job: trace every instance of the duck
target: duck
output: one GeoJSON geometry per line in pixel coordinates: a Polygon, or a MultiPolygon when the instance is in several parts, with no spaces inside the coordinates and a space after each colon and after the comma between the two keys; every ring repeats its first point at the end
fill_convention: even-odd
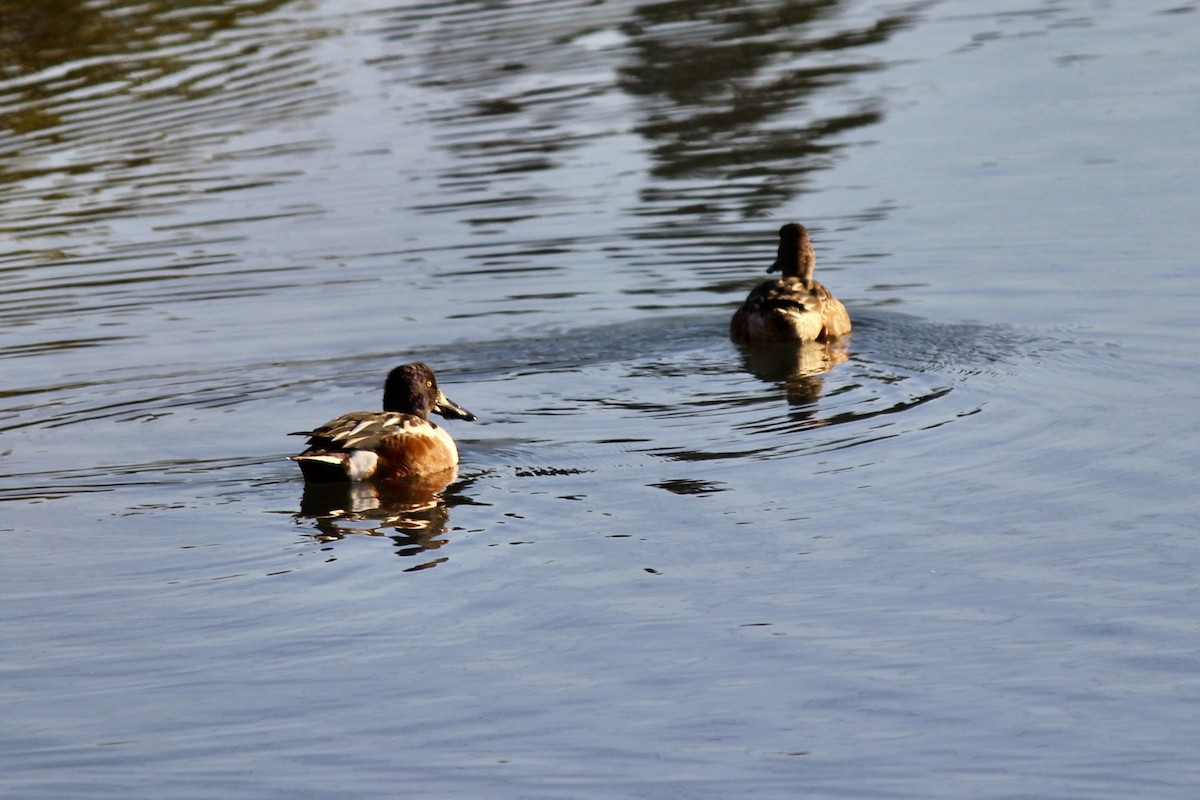
{"type": "Polygon", "coordinates": [[[851,333],[851,322],[845,306],[823,285],[812,278],[816,260],[808,229],[800,223],[787,223],[780,228],[777,258],[766,272],[782,271],[782,278],[762,282],[753,289],[731,320],[731,339],[740,343],[773,342],[828,342],[851,333]]]}
{"type": "Polygon", "coordinates": [[[338,417],[310,431],[296,431],[289,435],[308,436],[307,449],[290,459],[298,463],[306,481],[319,483],[330,482],[411,479],[445,472],[457,468],[458,451],[454,441],[446,430],[428,419],[430,413],[436,413],[447,419],[476,420],[475,415],[452,401],[439,389],[434,372],[427,364],[418,362],[398,366],[389,372],[384,386],[383,411],[352,412],[338,417]]]}

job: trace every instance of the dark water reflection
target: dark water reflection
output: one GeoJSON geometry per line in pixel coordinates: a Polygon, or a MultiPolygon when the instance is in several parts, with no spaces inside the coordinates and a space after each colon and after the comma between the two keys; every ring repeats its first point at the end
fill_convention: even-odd
{"type": "MultiPolygon", "coordinates": [[[[643,101],[638,108],[644,119],[635,129],[653,144],[653,175],[664,180],[698,179],[738,188],[741,215],[758,217],[794,198],[804,187],[806,173],[828,166],[833,155],[845,145],[845,133],[880,122],[882,107],[874,98],[859,98],[852,110],[835,115],[817,115],[807,106],[821,93],[849,82],[857,74],[883,66],[866,55],[867,49],[914,22],[915,13],[905,12],[829,29],[815,26],[840,17],[854,4],[823,1],[793,3],[672,2],[642,4],[622,29],[630,36],[630,63],[621,69],[620,87],[643,101]],[[824,62],[814,67],[817,54],[824,62]]],[[[643,201],[652,205],[679,203],[677,213],[693,215],[717,212],[696,192],[661,184],[643,193],[643,201]]]]}
{"type": "Polygon", "coordinates": [[[742,217],[761,217],[803,191],[806,174],[829,166],[851,132],[880,122],[884,112],[878,98],[859,96],[834,113],[816,108],[817,97],[883,65],[869,50],[917,21],[920,4],[866,17],[850,2],[723,2],[674,0],[648,4],[571,2],[553,4],[531,25],[523,6],[466,2],[447,10],[430,36],[416,36],[428,11],[422,5],[394,10],[381,33],[419,49],[417,66],[407,59],[379,66],[462,97],[433,119],[448,131],[441,144],[464,165],[444,174],[442,185],[451,195],[489,192],[489,197],[422,207],[434,213],[479,206],[475,224],[505,224],[526,219],[529,212],[514,214],[497,206],[535,207],[573,201],[567,198],[518,189],[540,172],[571,167],[574,154],[598,138],[616,134],[604,113],[616,88],[633,98],[634,131],[646,141],[654,181],[640,191],[635,215],[686,217],[711,223],[730,211],[742,217]],[[613,84],[606,79],[615,56],[619,65],[613,84]]]}
{"type": "MultiPolygon", "coordinates": [[[[47,4],[5,3],[0,7],[0,96],[7,135],[0,141],[0,232],[18,245],[0,256],[0,271],[8,284],[0,300],[0,325],[49,327],[91,317],[113,327],[115,320],[168,305],[260,296],[284,285],[277,268],[242,261],[234,237],[215,231],[231,222],[244,225],[318,214],[320,205],[306,200],[272,208],[222,210],[222,199],[246,190],[274,186],[297,175],[291,160],[317,146],[317,137],[301,136],[266,144],[249,142],[257,130],[307,119],[331,108],[336,94],[322,83],[312,55],[313,43],[328,32],[271,18],[288,4],[277,0],[182,8],[176,3],[81,3],[60,1],[47,4]],[[208,206],[207,218],[172,225],[182,208],[208,206]]],[[[98,343],[143,341],[144,330],[125,336],[61,336],[8,345],[0,354],[7,357],[92,347],[98,343]]]]}
{"type": "Polygon", "coordinates": [[[1,73],[6,77],[25,75],[70,62],[80,62],[82,75],[101,75],[103,79],[90,82],[125,81],[135,74],[144,79],[143,70],[153,67],[152,80],[183,68],[184,62],[171,60],[169,53],[149,61],[139,61],[138,56],[149,50],[160,50],[165,42],[185,47],[287,5],[288,0],[242,1],[223,5],[182,8],[172,2],[146,2],[131,6],[117,2],[82,2],[78,0],[46,0],[35,6],[20,2],[2,2],[0,6],[5,25],[0,44],[5,59],[1,73]],[[93,59],[118,56],[111,61],[95,64],[93,59]]]}

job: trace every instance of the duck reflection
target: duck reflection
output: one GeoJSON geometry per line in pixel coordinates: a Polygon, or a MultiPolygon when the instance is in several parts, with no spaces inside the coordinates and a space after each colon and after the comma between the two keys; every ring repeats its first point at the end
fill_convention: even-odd
{"type": "Polygon", "coordinates": [[[795,406],[813,406],[824,395],[824,381],[822,376],[849,358],[849,342],[845,338],[830,342],[774,343],[740,347],[744,368],[760,380],[772,383],[782,383],[788,403],[795,406]]]}
{"type": "MultiPolygon", "coordinates": [[[[454,494],[462,485],[451,487],[457,476],[454,468],[435,474],[401,480],[330,483],[306,482],[299,513],[293,517],[300,523],[309,522],[315,530],[307,536],[319,542],[331,543],[353,535],[363,535],[390,538],[395,545],[395,555],[403,557],[414,557],[440,548],[447,543],[446,537],[454,494]]],[[[443,557],[411,567],[408,571],[430,568],[448,559],[443,557]]]]}

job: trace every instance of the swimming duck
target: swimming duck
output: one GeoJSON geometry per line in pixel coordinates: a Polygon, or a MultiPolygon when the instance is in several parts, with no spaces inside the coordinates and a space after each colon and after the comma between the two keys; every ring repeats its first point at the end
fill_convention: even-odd
{"type": "Polygon", "coordinates": [[[427,418],[431,411],[447,419],[476,420],[474,415],[448,399],[438,387],[433,370],[423,362],[398,366],[390,372],[385,383],[382,412],[353,412],[336,418],[313,430],[292,433],[309,437],[307,450],[291,458],[298,462],[306,480],[318,482],[377,479],[402,479],[432,474],[455,468],[458,462],[457,447],[447,431],[427,418]]]}
{"type": "Polygon", "coordinates": [[[777,259],[767,271],[782,270],[782,278],[761,282],[750,294],[731,320],[731,337],[737,342],[793,342],[828,341],[851,332],[851,322],[845,307],[820,283],[812,278],[815,262],[815,256],[807,229],[799,223],[789,223],[781,227],[777,259]]]}

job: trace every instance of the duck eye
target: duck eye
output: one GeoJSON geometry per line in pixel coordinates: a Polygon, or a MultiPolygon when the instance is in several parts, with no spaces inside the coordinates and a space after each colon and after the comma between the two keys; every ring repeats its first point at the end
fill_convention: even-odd
{"type": "Polygon", "coordinates": [[[432,388],[433,384],[432,381],[427,381],[426,384],[427,387],[432,388]]]}

